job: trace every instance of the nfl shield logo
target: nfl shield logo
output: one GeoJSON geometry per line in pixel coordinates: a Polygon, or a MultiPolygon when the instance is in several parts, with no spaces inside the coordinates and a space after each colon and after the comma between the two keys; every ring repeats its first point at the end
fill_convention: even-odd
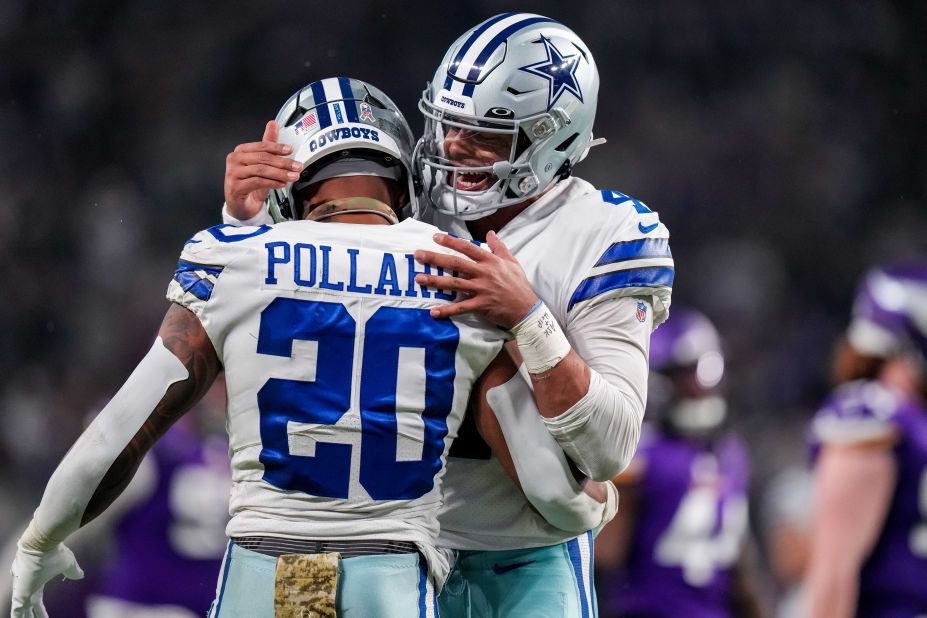
{"type": "Polygon", "coordinates": [[[646,318],[647,312],[647,308],[644,302],[638,302],[636,310],[636,316],[639,322],[644,322],[646,318]]]}

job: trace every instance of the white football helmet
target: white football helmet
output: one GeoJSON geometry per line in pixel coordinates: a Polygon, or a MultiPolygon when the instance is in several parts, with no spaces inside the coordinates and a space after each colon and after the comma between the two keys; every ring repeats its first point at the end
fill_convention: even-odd
{"type": "Polygon", "coordinates": [[[294,196],[294,188],[334,176],[373,175],[396,179],[406,190],[406,203],[390,205],[397,210],[405,206],[415,208],[416,194],[412,162],[414,138],[406,121],[396,105],[380,89],[360,80],[343,77],[335,77],[316,81],[302,88],[290,97],[277,114],[276,119],[280,126],[279,142],[293,147],[293,160],[302,162],[304,167],[299,179],[280,190],[270,191],[268,198],[269,211],[275,221],[302,219],[301,206],[294,196]]]}
{"type": "Polygon", "coordinates": [[[439,210],[465,220],[484,217],[501,207],[516,204],[541,193],[560,180],[569,176],[574,165],[584,158],[589,148],[602,140],[592,140],[592,127],[596,109],[599,79],[593,56],[577,34],[553,19],[527,13],[506,13],[490,18],[462,35],[448,50],[418,105],[425,118],[424,136],[417,145],[416,160],[432,203],[439,210]],[[494,159],[486,155],[487,148],[500,154],[494,159]]]}

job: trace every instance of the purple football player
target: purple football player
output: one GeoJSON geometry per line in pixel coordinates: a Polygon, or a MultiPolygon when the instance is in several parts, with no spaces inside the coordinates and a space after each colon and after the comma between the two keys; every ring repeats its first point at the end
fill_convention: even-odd
{"type": "Polygon", "coordinates": [[[811,617],[850,616],[889,618],[909,618],[927,614],[927,424],[925,356],[927,352],[927,262],[901,264],[872,270],[864,279],[858,291],[847,336],[835,359],[835,377],[842,383],[814,418],[811,430],[815,474],[814,489],[816,497],[810,546],[810,562],[806,579],[811,617]]]}
{"type": "Polygon", "coordinates": [[[650,355],[651,378],[648,424],[633,464],[615,480],[621,489],[621,509],[615,520],[599,535],[595,547],[602,616],[714,618],[728,616],[754,616],[759,609],[745,577],[741,559],[747,530],[748,459],[742,440],[724,429],[728,406],[719,389],[725,366],[717,330],[702,313],[674,307],[671,319],[652,335],[650,355]]]}

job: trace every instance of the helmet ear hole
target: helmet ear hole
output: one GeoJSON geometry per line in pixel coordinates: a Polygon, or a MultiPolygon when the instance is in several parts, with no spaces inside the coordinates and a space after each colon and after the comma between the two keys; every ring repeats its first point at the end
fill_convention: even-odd
{"type": "Polygon", "coordinates": [[[287,127],[291,126],[309,110],[301,106],[302,105],[297,105],[293,112],[287,119],[283,126],[287,127]]]}
{"type": "Polygon", "coordinates": [[[376,107],[380,109],[386,109],[386,106],[379,100],[373,96],[368,92],[364,99],[364,103],[365,102],[376,107]]]}
{"type": "Polygon", "coordinates": [[[559,152],[565,152],[576,139],[579,135],[579,133],[574,133],[565,140],[555,147],[555,150],[559,152]]]}

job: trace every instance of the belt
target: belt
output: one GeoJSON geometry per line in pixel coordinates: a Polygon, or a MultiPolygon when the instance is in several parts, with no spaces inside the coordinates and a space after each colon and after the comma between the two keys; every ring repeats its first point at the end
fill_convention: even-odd
{"type": "Polygon", "coordinates": [[[247,537],[233,537],[231,541],[242,548],[265,555],[276,557],[286,554],[306,554],[339,553],[342,558],[387,554],[402,554],[415,553],[419,551],[417,546],[411,542],[384,540],[316,540],[255,536],[247,537]]]}

